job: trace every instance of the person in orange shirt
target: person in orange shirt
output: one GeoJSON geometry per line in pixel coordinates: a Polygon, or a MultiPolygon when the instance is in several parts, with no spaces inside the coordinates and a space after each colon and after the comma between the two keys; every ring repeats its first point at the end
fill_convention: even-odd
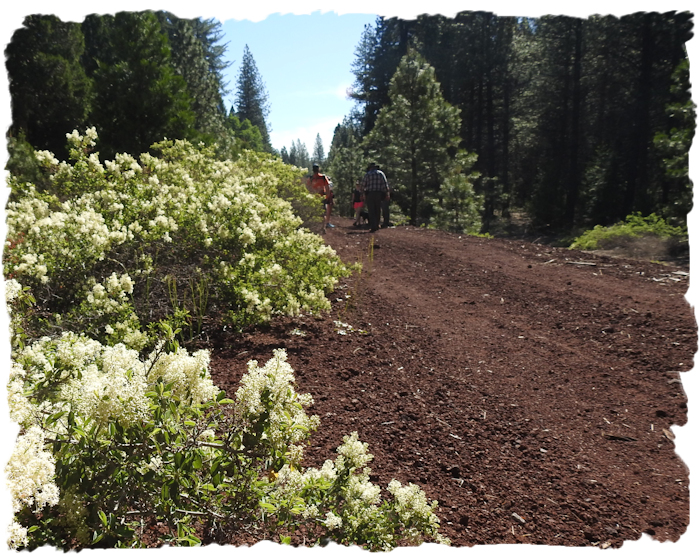
{"type": "Polygon", "coordinates": [[[320,173],[320,169],[319,165],[315,163],[312,168],[313,172],[312,176],[307,179],[307,186],[312,193],[315,193],[323,197],[323,204],[325,209],[324,222],[324,228],[335,228],[330,222],[330,218],[333,202],[333,194],[329,178],[325,175],[320,173]]]}

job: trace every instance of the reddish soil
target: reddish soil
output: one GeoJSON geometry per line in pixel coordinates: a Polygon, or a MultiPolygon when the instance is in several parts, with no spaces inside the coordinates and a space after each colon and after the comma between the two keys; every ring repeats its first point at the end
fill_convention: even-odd
{"type": "Polygon", "coordinates": [[[407,227],[388,229],[373,235],[352,228],[350,219],[336,218],[336,227],[324,236],[346,262],[363,261],[363,271],[343,281],[330,297],[334,309],[327,315],[278,321],[263,330],[224,340],[213,351],[212,374],[216,383],[233,395],[249,358],[265,363],[277,346],[286,348],[297,377],[299,391],[312,393],[315,401],[311,411],[322,418],[308,451],[306,465],[319,466],[334,454],[344,435],[356,430],[374,455],[372,479],[384,488],[391,479],[418,484],[438,505],[441,530],[457,546],[506,543],[614,547],[647,533],[658,540],[678,540],[689,524],[689,473],[676,451],[670,426],[687,423],[687,402],[680,376],[691,368],[698,340],[694,316],[684,296],[688,286],[687,268],[596,255],[515,240],[477,238],[407,227]],[[356,331],[340,335],[335,319],[351,325],[356,331]],[[303,337],[291,333],[295,328],[306,333],[303,337]]]}

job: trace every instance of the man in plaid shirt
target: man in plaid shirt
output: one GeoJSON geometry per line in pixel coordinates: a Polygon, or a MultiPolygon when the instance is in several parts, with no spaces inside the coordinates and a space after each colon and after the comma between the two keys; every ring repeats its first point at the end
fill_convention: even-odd
{"type": "Polygon", "coordinates": [[[376,232],[379,228],[381,205],[382,201],[389,196],[389,191],[388,182],[385,175],[378,167],[377,163],[371,163],[362,181],[362,189],[365,195],[365,200],[369,217],[370,232],[376,232]]]}

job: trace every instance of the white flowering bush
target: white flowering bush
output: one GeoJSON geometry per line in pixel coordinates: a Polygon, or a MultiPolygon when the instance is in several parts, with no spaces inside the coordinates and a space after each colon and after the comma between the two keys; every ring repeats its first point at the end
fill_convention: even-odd
{"type": "Polygon", "coordinates": [[[309,542],[332,539],[345,544],[358,544],[374,550],[389,550],[403,540],[448,542],[438,532],[439,522],[421,490],[412,485],[389,484],[390,501],[382,501],[380,488],[369,481],[371,455],[355,433],[345,438],[335,461],[327,461],[321,469],[302,468],[303,447],[319,424],[318,416],[308,416],[304,409],[313,403],[311,396],[296,393],[293,371],[281,349],[263,366],[252,360],[233,401],[211,383],[206,352],[191,354],[181,348],[169,353],[162,345],[145,358],[121,344],[109,346],[73,333],[65,333],[58,339],[45,338],[18,351],[11,375],[9,403],[11,415],[24,428],[6,470],[15,513],[8,542],[13,548],[50,544],[66,549],[93,546],[141,547],[148,527],[160,523],[159,540],[170,544],[195,545],[202,543],[196,532],[206,531],[214,541],[226,540],[226,533],[241,527],[257,531],[259,536],[290,541],[292,533],[302,527],[309,542]]]}
{"type": "Polygon", "coordinates": [[[49,152],[36,152],[36,158],[46,177],[40,187],[10,179],[13,194],[7,208],[8,233],[4,258],[5,276],[29,287],[37,302],[34,326],[37,337],[66,328],[110,344],[121,343],[141,351],[146,346],[148,325],[163,320],[195,336],[206,322],[218,317],[238,328],[264,322],[279,314],[294,315],[304,311],[318,311],[330,308],[325,294],[333,289],[339,277],[349,272],[331,248],[301,225],[321,209],[302,184],[300,171],[268,155],[245,153],[236,161],[217,161],[213,149],[194,146],[185,141],[163,141],[153,147],[160,155],[142,154],[138,160],[125,153],[103,163],[92,150],[97,136],[93,128],[81,135],[76,131],[68,135],[72,163],[60,162],[49,152]]]}
{"type": "Polygon", "coordinates": [[[9,416],[20,425],[20,434],[5,470],[15,517],[9,528],[8,547],[32,549],[47,544],[67,550],[88,547],[140,547],[157,543],[184,545],[226,541],[231,532],[246,529],[258,537],[289,542],[300,528],[310,544],[327,539],[377,550],[391,549],[403,540],[448,542],[439,533],[435,507],[417,487],[390,483],[387,497],[369,479],[371,456],[355,432],[345,438],[336,458],[317,469],[303,467],[304,448],[320,419],[305,412],[313,402],[311,395],[296,393],[293,369],[280,349],[262,366],[252,360],[233,400],[212,384],[207,350],[190,352],[177,341],[190,339],[216,317],[240,328],[279,316],[329,308],[326,294],[348,270],[323,240],[301,227],[304,214],[312,215],[318,205],[298,180],[298,170],[268,156],[244,153],[239,161],[217,161],[211,151],[182,142],[164,142],[156,146],[162,156],[144,154],[137,160],[125,154],[103,162],[90,150],[97,136],[93,128],[83,136],[76,131],[68,136],[73,163],[60,162],[49,152],[35,153],[44,174],[39,186],[11,181],[13,191],[7,212],[8,236],[4,251],[5,291],[11,318],[12,359],[8,385],[9,416]]]}

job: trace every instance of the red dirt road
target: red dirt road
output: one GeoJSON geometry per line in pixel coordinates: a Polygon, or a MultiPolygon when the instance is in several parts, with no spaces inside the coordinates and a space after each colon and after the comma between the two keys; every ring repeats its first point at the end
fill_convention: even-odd
{"type": "Polygon", "coordinates": [[[443,533],[457,546],[506,543],[615,547],[646,532],[658,540],[678,540],[689,523],[689,471],[676,453],[670,427],[687,422],[687,399],[681,383],[682,372],[690,370],[697,345],[697,325],[685,297],[689,269],[594,255],[520,241],[476,238],[414,228],[392,228],[373,235],[352,228],[350,219],[339,219],[324,238],[346,262],[363,261],[363,272],[344,281],[330,297],[334,309],[327,315],[278,321],[265,330],[219,341],[212,355],[212,375],[219,386],[233,395],[249,358],[265,362],[276,347],[285,347],[297,375],[298,391],[312,393],[315,402],[310,411],[322,417],[307,454],[306,465],[320,466],[342,441],[342,436],[356,430],[374,455],[372,480],[384,488],[392,478],[417,484],[438,504],[443,533]],[[372,235],[380,247],[370,248],[372,235]],[[290,334],[296,328],[306,336],[290,334]]]}

